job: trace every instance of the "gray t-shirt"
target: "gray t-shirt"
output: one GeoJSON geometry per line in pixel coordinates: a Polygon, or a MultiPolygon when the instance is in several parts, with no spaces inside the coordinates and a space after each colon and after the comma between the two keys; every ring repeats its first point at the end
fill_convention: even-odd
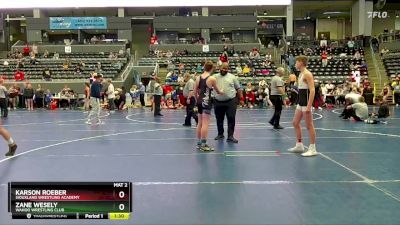
{"type": "Polygon", "coordinates": [[[284,83],[282,79],[282,78],[277,75],[276,75],[272,78],[271,83],[271,95],[281,95],[281,94],[278,89],[278,87],[284,87],[284,83]]]}
{"type": "Polygon", "coordinates": [[[183,90],[183,95],[184,97],[188,97],[189,93],[189,92],[194,90],[195,83],[193,79],[189,79],[186,83],[183,90]]]}
{"type": "Polygon", "coordinates": [[[5,98],[6,96],[7,90],[4,86],[0,85],[0,98],[5,98]]]}
{"type": "Polygon", "coordinates": [[[213,75],[216,79],[218,88],[224,92],[224,95],[218,95],[214,90],[214,95],[216,100],[219,101],[226,101],[232,99],[236,97],[237,89],[240,89],[240,84],[238,78],[234,75],[230,73],[228,73],[224,76],[223,76],[219,73],[214,75],[213,75]]]}

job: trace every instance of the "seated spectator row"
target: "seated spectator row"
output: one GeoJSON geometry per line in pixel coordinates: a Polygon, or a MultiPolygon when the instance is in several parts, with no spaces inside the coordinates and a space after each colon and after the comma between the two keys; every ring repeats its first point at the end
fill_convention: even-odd
{"type": "Polygon", "coordinates": [[[364,50],[361,48],[355,49],[357,48],[350,48],[346,46],[347,47],[329,48],[316,47],[314,48],[289,48],[288,51],[288,55],[292,54],[292,55],[296,56],[301,55],[313,56],[314,55],[321,55],[324,50],[326,51],[328,55],[335,55],[337,56],[341,54],[351,55],[351,56],[355,54],[357,50],[363,57],[364,55],[364,50]]]}
{"type": "Polygon", "coordinates": [[[395,78],[399,73],[400,75],[400,53],[396,53],[392,54],[388,54],[383,60],[384,65],[386,70],[387,76],[391,77],[389,78],[395,78]]]}
{"type": "Polygon", "coordinates": [[[0,73],[4,78],[12,80],[13,79],[19,80],[30,79],[48,79],[46,80],[55,79],[87,79],[93,71],[103,74],[104,78],[115,78],[123,69],[127,62],[127,58],[122,58],[120,59],[109,59],[93,60],[71,59],[66,60],[44,59],[37,60],[34,64],[28,60],[6,60],[4,59],[0,60],[0,73]],[[16,73],[20,73],[21,78],[16,78],[16,73]]]}

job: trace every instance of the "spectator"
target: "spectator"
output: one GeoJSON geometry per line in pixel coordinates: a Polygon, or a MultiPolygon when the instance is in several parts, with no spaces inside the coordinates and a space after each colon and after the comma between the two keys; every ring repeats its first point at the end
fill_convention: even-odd
{"type": "Polygon", "coordinates": [[[248,65],[246,64],[243,69],[244,70],[242,70],[244,75],[249,75],[250,73],[250,69],[248,65]]]}
{"type": "Polygon", "coordinates": [[[113,112],[115,109],[114,101],[115,99],[115,91],[113,83],[112,85],[112,81],[113,80],[109,79],[107,80],[108,84],[107,90],[105,94],[107,95],[108,105],[110,111],[113,112]]]}
{"type": "Polygon", "coordinates": [[[64,61],[63,65],[63,69],[66,70],[68,70],[70,65],[70,61],[69,58],[66,58],[64,61]]]}
{"type": "Polygon", "coordinates": [[[1,117],[3,118],[7,118],[8,114],[7,96],[8,95],[7,91],[8,92],[7,88],[2,84],[4,84],[4,80],[2,79],[0,79],[0,99],[1,117]]]}
{"type": "Polygon", "coordinates": [[[242,75],[243,71],[240,65],[240,64],[239,62],[236,66],[235,70],[237,75],[242,75]]]}
{"type": "Polygon", "coordinates": [[[36,107],[39,108],[43,108],[44,102],[44,90],[42,89],[40,84],[38,84],[38,87],[35,92],[35,99],[36,107]]]}
{"type": "MultiPolygon", "coordinates": [[[[400,102],[400,82],[396,82],[398,83],[394,86],[392,86],[393,88],[394,100],[397,107],[399,106],[400,102]]],[[[397,79],[399,79],[398,77],[397,79]]]]}
{"type": "Polygon", "coordinates": [[[343,119],[347,120],[348,119],[352,117],[356,121],[363,121],[367,119],[368,117],[368,107],[366,103],[365,102],[364,97],[360,96],[358,102],[350,105],[346,107],[345,112],[343,119]]]}
{"type": "Polygon", "coordinates": [[[326,51],[322,51],[321,59],[322,61],[322,66],[325,67],[327,66],[328,62],[328,56],[326,51]]]}
{"type": "Polygon", "coordinates": [[[356,51],[354,55],[354,59],[359,60],[361,59],[361,55],[359,51],[356,51]]]}
{"type": "Polygon", "coordinates": [[[288,60],[290,73],[294,73],[296,71],[295,66],[295,59],[292,53],[291,55],[290,53],[289,58],[288,60]]]}
{"type": "Polygon", "coordinates": [[[11,86],[8,92],[9,102],[10,109],[12,109],[16,110],[17,104],[17,99],[19,92],[19,90],[15,84],[12,86],[11,86]]]}
{"type": "Polygon", "coordinates": [[[372,45],[374,52],[377,52],[379,48],[379,42],[376,36],[374,36],[371,40],[372,45]]]}
{"type": "Polygon", "coordinates": [[[293,85],[297,82],[297,78],[295,74],[293,73],[292,72],[289,76],[289,83],[290,87],[295,86],[293,85]]]}
{"type": "Polygon", "coordinates": [[[44,52],[42,57],[45,58],[49,58],[49,51],[46,49],[44,52]]]}
{"type": "Polygon", "coordinates": [[[23,92],[23,95],[25,99],[25,104],[28,110],[31,111],[33,110],[33,101],[34,91],[31,84],[28,82],[26,87],[23,92]]]}
{"type": "Polygon", "coordinates": [[[51,79],[51,72],[49,68],[47,66],[43,71],[43,79],[47,81],[50,81],[51,79]]]}
{"type": "Polygon", "coordinates": [[[384,101],[382,96],[378,96],[376,99],[377,105],[379,105],[378,113],[373,112],[372,114],[371,112],[371,117],[375,118],[379,118],[379,119],[383,118],[383,119],[388,117],[390,116],[389,107],[386,101],[384,101]]]}
{"type": "Polygon", "coordinates": [[[28,44],[27,43],[23,49],[24,56],[29,56],[30,52],[30,48],[28,44]]]}
{"type": "Polygon", "coordinates": [[[385,47],[381,50],[381,54],[380,54],[383,59],[384,55],[385,57],[387,53],[388,55],[389,51],[387,48],[388,47],[385,47]]]}
{"type": "Polygon", "coordinates": [[[355,44],[353,40],[352,39],[348,39],[350,40],[347,42],[347,47],[351,49],[354,49],[354,44],[355,44]]]}
{"type": "Polygon", "coordinates": [[[261,79],[258,84],[258,87],[263,89],[267,88],[267,83],[265,79],[261,79]]]}
{"type": "Polygon", "coordinates": [[[46,90],[45,99],[45,106],[46,108],[50,108],[50,105],[53,99],[53,96],[49,89],[46,90]]]}
{"type": "Polygon", "coordinates": [[[386,84],[385,82],[384,87],[380,95],[383,96],[383,101],[387,102],[385,101],[387,101],[389,97],[392,97],[392,90],[389,84],[387,82],[386,84]]]}
{"type": "Polygon", "coordinates": [[[144,107],[145,105],[144,97],[145,95],[145,87],[141,81],[139,84],[139,94],[141,106],[144,107]]]}
{"type": "Polygon", "coordinates": [[[14,76],[15,81],[22,81],[26,78],[23,76],[25,76],[24,72],[19,70],[20,69],[17,69],[14,76]]]}

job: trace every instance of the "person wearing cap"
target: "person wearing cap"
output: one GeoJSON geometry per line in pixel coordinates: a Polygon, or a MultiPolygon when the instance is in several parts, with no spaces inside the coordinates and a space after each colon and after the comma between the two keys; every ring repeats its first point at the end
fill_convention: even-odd
{"type": "Polygon", "coordinates": [[[242,92],[238,78],[234,75],[229,72],[229,64],[225,62],[221,65],[220,69],[220,73],[214,75],[217,81],[217,85],[220,89],[224,90],[224,95],[220,95],[214,92],[215,102],[214,106],[217,123],[218,133],[214,140],[224,140],[224,119],[226,115],[228,122],[228,135],[227,142],[238,143],[238,140],[234,138],[235,120],[238,101],[242,96],[242,92]]]}
{"type": "Polygon", "coordinates": [[[198,118],[196,114],[194,112],[194,108],[196,104],[196,100],[194,96],[194,90],[195,82],[191,77],[190,73],[186,73],[184,77],[185,85],[183,89],[183,95],[186,100],[186,115],[185,122],[183,126],[191,127],[191,118],[193,117],[197,124],[198,122],[198,118]]]}
{"type": "Polygon", "coordinates": [[[269,122],[274,128],[275,129],[283,129],[283,127],[279,125],[282,109],[283,101],[282,97],[285,93],[284,80],[283,82],[282,78],[284,75],[284,68],[280,67],[276,69],[276,75],[272,78],[271,83],[271,94],[270,99],[274,106],[274,114],[272,118],[271,118],[269,122]]]}
{"type": "Polygon", "coordinates": [[[154,116],[163,116],[161,113],[161,98],[163,94],[163,89],[160,83],[160,81],[158,77],[155,77],[154,84],[154,93],[153,97],[154,101],[154,116]]]}
{"type": "Polygon", "coordinates": [[[100,114],[101,110],[100,105],[101,92],[102,88],[102,82],[101,80],[102,76],[100,75],[96,75],[92,84],[91,83],[90,94],[90,105],[92,108],[88,116],[86,124],[92,124],[93,118],[96,119],[96,123],[97,125],[101,123],[100,118],[100,114]]]}
{"type": "Polygon", "coordinates": [[[115,109],[114,98],[115,100],[115,91],[113,83],[112,85],[112,81],[113,80],[109,79],[106,81],[108,82],[108,86],[106,91],[108,103],[109,109],[110,111],[114,111],[115,109]]]}

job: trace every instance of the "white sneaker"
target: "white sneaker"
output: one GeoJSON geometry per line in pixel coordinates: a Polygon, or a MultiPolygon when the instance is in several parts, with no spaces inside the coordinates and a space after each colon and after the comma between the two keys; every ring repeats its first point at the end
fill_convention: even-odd
{"type": "Polygon", "coordinates": [[[292,153],[303,153],[304,151],[304,145],[301,143],[296,143],[295,147],[289,148],[288,151],[292,153]]]}
{"type": "Polygon", "coordinates": [[[93,124],[90,122],[92,121],[86,121],[85,123],[89,125],[93,124]]]}
{"type": "Polygon", "coordinates": [[[316,145],[312,146],[310,144],[310,148],[309,146],[308,151],[301,154],[303,157],[310,157],[318,155],[318,151],[317,153],[315,146],[316,145]]]}

